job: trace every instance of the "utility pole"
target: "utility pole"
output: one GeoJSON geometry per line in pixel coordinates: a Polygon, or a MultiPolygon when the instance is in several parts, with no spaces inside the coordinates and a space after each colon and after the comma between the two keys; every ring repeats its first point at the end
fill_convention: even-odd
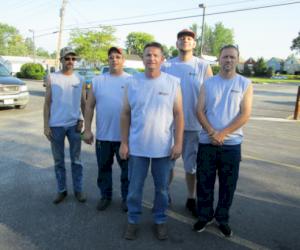
{"type": "Polygon", "coordinates": [[[36,60],[36,56],[35,41],[35,31],[33,29],[29,29],[29,32],[32,32],[33,48],[33,61],[35,64],[36,60]]]}
{"type": "Polygon", "coordinates": [[[60,19],[60,26],[58,36],[57,48],[56,53],[56,57],[55,64],[56,70],[59,66],[60,52],[61,47],[62,33],[63,29],[64,21],[65,8],[67,3],[67,0],[63,0],[61,9],[60,10],[60,15],[59,13],[60,19]]]}
{"type": "Polygon", "coordinates": [[[198,7],[203,9],[202,22],[201,38],[200,47],[200,57],[202,57],[203,51],[204,37],[204,33],[205,17],[205,8],[206,8],[205,4],[201,3],[203,4],[199,4],[198,7]]]}

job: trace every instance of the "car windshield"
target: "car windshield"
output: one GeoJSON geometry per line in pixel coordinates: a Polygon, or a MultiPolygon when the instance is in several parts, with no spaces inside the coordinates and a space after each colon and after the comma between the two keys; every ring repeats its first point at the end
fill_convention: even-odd
{"type": "Polygon", "coordinates": [[[128,73],[129,74],[133,75],[139,72],[139,71],[133,68],[124,68],[124,71],[128,73]]]}
{"type": "Polygon", "coordinates": [[[0,76],[9,76],[10,75],[8,70],[2,65],[0,63],[0,76]]]}

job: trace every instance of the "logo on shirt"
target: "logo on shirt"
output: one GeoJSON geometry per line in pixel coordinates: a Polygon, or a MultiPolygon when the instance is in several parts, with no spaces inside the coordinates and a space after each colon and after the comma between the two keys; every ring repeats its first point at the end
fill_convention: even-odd
{"type": "Polygon", "coordinates": [[[232,88],[231,93],[240,93],[240,91],[239,90],[235,90],[233,89],[232,88]]]}
{"type": "Polygon", "coordinates": [[[165,92],[161,92],[161,91],[157,94],[165,96],[169,95],[169,93],[165,92]]]}
{"type": "Polygon", "coordinates": [[[78,88],[80,84],[81,83],[74,83],[76,84],[72,84],[73,89],[74,88],[78,88]]]}
{"type": "Polygon", "coordinates": [[[192,72],[189,72],[189,76],[196,76],[196,73],[192,72]]]}

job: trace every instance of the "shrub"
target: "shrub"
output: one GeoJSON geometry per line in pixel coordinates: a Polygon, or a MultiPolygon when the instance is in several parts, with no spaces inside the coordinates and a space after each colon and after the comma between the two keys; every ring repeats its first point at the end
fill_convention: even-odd
{"type": "Polygon", "coordinates": [[[218,65],[212,65],[211,67],[213,72],[213,76],[214,75],[218,74],[220,70],[220,66],[218,65]]]}
{"type": "Polygon", "coordinates": [[[45,74],[45,71],[42,65],[38,63],[25,63],[27,64],[23,64],[21,68],[21,72],[18,72],[20,76],[20,77],[27,78],[31,79],[42,80],[45,74]]]}
{"type": "Polygon", "coordinates": [[[263,58],[259,58],[257,62],[255,63],[254,68],[255,76],[267,76],[267,65],[264,59],[263,58]]]}

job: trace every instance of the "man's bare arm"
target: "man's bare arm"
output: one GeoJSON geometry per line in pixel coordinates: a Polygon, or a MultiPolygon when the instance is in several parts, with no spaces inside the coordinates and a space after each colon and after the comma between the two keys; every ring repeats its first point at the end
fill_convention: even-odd
{"type": "Polygon", "coordinates": [[[181,88],[179,87],[177,91],[176,99],[174,105],[173,110],[175,126],[175,140],[174,145],[171,151],[171,159],[175,159],[179,158],[182,152],[183,137],[184,127],[184,119],[182,103],[182,97],[181,88]]]}
{"type": "Polygon", "coordinates": [[[44,135],[48,138],[46,139],[51,140],[51,131],[49,125],[50,114],[51,100],[51,84],[50,77],[48,74],[46,81],[46,88],[45,95],[43,112],[44,128],[44,135]]]}

